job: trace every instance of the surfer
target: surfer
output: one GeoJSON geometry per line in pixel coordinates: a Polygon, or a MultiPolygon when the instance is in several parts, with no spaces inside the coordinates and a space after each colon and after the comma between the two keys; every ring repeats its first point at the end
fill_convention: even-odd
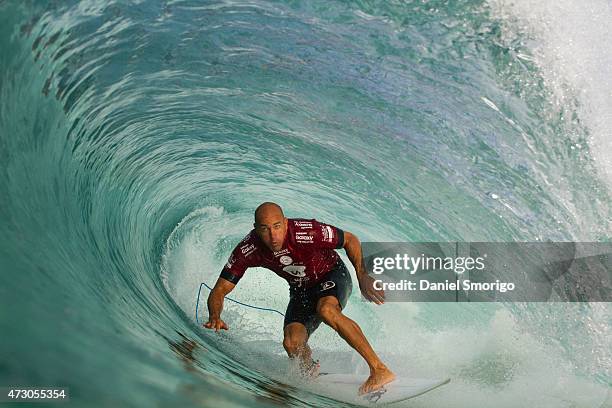
{"type": "Polygon", "coordinates": [[[365,298],[377,304],[384,303],[384,292],[373,288],[374,279],[367,274],[362,257],[361,243],[354,234],[313,219],[287,219],[280,206],[271,202],[264,202],[256,209],[254,227],[233,250],[208,298],[209,320],[203,326],[217,331],[221,329],[228,330],[228,326],[220,317],[223,307],[224,297],[231,292],[249,267],[265,267],[288,281],[290,289],[290,299],[285,316],[283,345],[290,358],[297,358],[303,372],[313,376],[318,376],[318,362],[312,361],[312,352],[307,342],[311,335],[323,321],[333,329],[364,358],[370,368],[370,375],[358,390],[360,394],[377,390],[395,379],[394,375],[379,358],[367,340],[358,324],[342,313],[352,289],[352,281],[346,266],[334,249],[344,248],[355,269],[361,292],[365,298]]]}

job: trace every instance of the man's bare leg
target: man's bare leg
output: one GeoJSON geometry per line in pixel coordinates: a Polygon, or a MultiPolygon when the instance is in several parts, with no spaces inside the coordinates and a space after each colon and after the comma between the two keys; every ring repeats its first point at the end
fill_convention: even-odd
{"type": "Polygon", "coordinates": [[[353,320],[342,314],[340,304],[335,296],[326,296],[319,299],[317,306],[317,312],[323,321],[335,330],[352,347],[365,359],[370,369],[370,377],[359,387],[359,393],[362,394],[377,390],[395,379],[395,374],[390,371],[379,358],[374,351],[360,328],[353,320]]]}
{"type": "MultiPolygon", "coordinates": [[[[310,369],[313,363],[311,349],[307,343],[308,335],[306,328],[303,324],[296,322],[287,325],[284,329],[284,336],[283,345],[287,353],[290,358],[299,358],[299,363],[301,371],[306,372],[310,369]]],[[[316,376],[319,373],[312,373],[316,376]]]]}

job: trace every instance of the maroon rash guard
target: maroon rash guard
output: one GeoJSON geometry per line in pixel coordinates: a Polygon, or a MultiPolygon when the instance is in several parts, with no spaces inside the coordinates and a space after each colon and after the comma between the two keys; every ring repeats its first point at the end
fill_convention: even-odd
{"type": "Polygon", "coordinates": [[[340,258],[334,250],[342,248],[344,244],[344,232],[340,229],[331,225],[319,222],[314,219],[288,219],[288,225],[283,247],[278,251],[272,251],[261,241],[254,229],[235,247],[221,273],[221,277],[235,284],[241,279],[248,267],[264,267],[271,270],[288,281],[290,287],[309,288],[319,282],[329,273],[340,258]]]}

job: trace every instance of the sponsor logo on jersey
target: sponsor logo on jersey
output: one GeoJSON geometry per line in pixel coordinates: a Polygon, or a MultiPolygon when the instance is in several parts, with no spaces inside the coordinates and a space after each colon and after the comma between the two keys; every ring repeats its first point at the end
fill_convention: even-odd
{"type": "Polygon", "coordinates": [[[229,258],[225,266],[226,266],[228,269],[232,267],[235,261],[235,257],[233,253],[232,253],[229,258]]]}
{"type": "Polygon", "coordinates": [[[314,236],[308,235],[296,235],[296,237],[295,237],[298,242],[305,243],[309,243],[313,242],[314,238],[314,236]]]}
{"type": "Polygon", "coordinates": [[[329,242],[333,242],[334,234],[332,227],[330,226],[324,225],[326,226],[322,226],[322,228],[323,240],[329,242]]]}
{"type": "Polygon", "coordinates": [[[293,261],[293,259],[289,256],[288,256],[284,255],[286,256],[281,256],[279,260],[281,264],[286,265],[290,265],[293,261]]]}
{"type": "Polygon", "coordinates": [[[306,267],[307,266],[301,265],[288,265],[283,268],[283,271],[295,277],[305,277],[306,275],[305,271],[306,267]]]}
{"type": "Polygon", "coordinates": [[[245,257],[248,256],[256,250],[256,248],[254,244],[248,244],[241,247],[240,248],[241,252],[245,257]]]}
{"type": "Polygon", "coordinates": [[[287,248],[283,249],[279,250],[281,251],[277,251],[273,252],[273,255],[276,257],[287,254],[289,253],[289,249],[287,248]]]}
{"type": "Polygon", "coordinates": [[[311,229],[313,226],[312,222],[308,221],[295,221],[295,226],[305,229],[311,229]]]}
{"type": "Polygon", "coordinates": [[[321,290],[319,291],[324,291],[332,288],[335,287],[335,282],[331,281],[325,281],[321,286],[321,290]]]}

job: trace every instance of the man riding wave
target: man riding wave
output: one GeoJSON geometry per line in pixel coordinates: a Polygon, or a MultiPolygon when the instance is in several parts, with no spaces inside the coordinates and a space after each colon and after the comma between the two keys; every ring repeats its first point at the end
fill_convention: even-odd
{"type": "Polygon", "coordinates": [[[310,336],[322,322],[327,324],[364,358],[370,369],[370,376],[359,388],[360,394],[377,390],[395,379],[395,375],[386,367],[374,351],[357,323],[342,313],[352,290],[352,283],[349,271],[334,249],[344,248],[355,269],[361,292],[365,298],[377,304],[384,304],[384,292],[373,288],[373,279],[367,273],[363,264],[361,244],[357,237],[351,233],[313,219],[287,219],[279,205],[266,201],[256,209],[254,227],[232,252],[208,298],[209,321],[203,326],[215,330],[228,329],[228,325],[220,317],[225,296],[231,292],[249,267],[265,267],[288,281],[290,289],[290,299],[285,316],[283,345],[290,358],[298,358],[302,370],[313,375],[318,374],[318,365],[312,360],[312,352],[307,342],[310,336]]]}

